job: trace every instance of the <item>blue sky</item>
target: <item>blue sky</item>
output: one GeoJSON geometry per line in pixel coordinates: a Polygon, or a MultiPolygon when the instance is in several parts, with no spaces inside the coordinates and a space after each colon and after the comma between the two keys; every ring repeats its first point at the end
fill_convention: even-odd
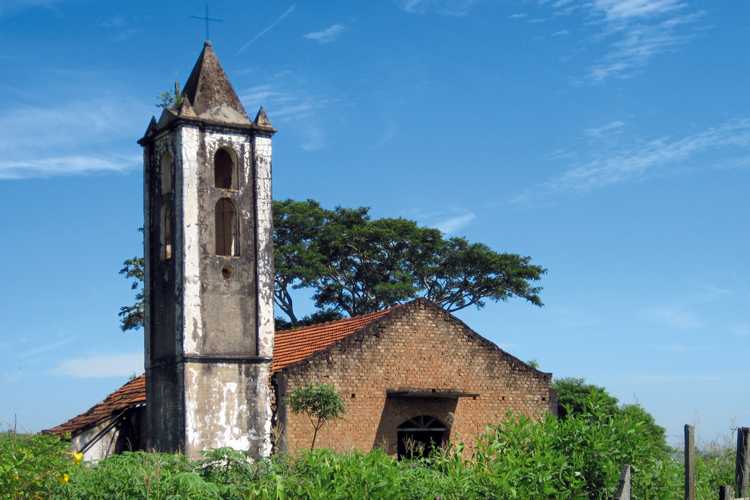
{"type": "MultiPolygon", "coordinates": [[[[750,69],[745,60],[750,34],[750,2],[686,0],[452,0],[269,2],[224,0],[210,3],[212,45],[250,116],[263,104],[274,127],[274,198],[316,199],[326,206],[370,206],[374,217],[406,217],[503,251],[528,255],[549,271],[542,281],[544,309],[517,300],[457,313],[469,326],[523,360],[535,359],[556,377],[575,376],[606,387],[624,403],[642,403],[677,443],[684,423],[696,424],[703,441],[729,431],[731,425],[750,425],[750,378],[745,362],[750,338],[748,196],[750,185],[750,69]]],[[[4,0],[0,5],[0,219],[2,278],[0,293],[0,420],[34,431],[54,426],[89,408],[142,369],[142,332],[120,333],[117,312],[134,294],[119,273],[123,260],[141,254],[142,183],[140,139],[156,109],[156,94],[186,81],[205,40],[203,2],[97,2],[86,0],[4,0]]]]}

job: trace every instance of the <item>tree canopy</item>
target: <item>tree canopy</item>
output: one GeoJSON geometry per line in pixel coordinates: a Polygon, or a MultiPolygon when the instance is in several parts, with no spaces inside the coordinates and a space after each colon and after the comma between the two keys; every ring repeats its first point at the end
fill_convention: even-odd
{"type": "MultiPolygon", "coordinates": [[[[506,301],[512,297],[521,297],[538,306],[543,306],[539,294],[543,288],[533,285],[547,270],[531,263],[531,258],[513,254],[496,252],[483,243],[472,243],[461,237],[448,238],[438,229],[419,226],[415,221],[399,218],[371,219],[368,207],[324,209],[316,200],[298,201],[289,199],[273,202],[275,280],[274,303],[287,318],[276,317],[277,329],[300,326],[373,312],[423,296],[450,311],[456,311],[473,305],[481,309],[489,301],[506,301]],[[297,289],[310,289],[317,311],[300,319],[296,311],[292,292],[297,289]]],[[[142,292],[135,305],[121,308],[122,330],[137,328],[143,324],[142,292]]],[[[142,259],[130,259],[121,273],[142,280],[142,259]],[[132,273],[140,270],[141,276],[132,273]]]]}
{"type": "Polygon", "coordinates": [[[547,270],[531,263],[531,258],[514,254],[498,253],[481,243],[469,243],[465,238],[455,237],[446,239],[441,230],[419,226],[415,221],[399,218],[371,219],[368,207],[323,209],[315,200],[297,201],[289,199],[274,202],[275,294],[276,305],[287,315],[291,326],[306,324],[306,319],[297,319],[291,294],[292,289],[312,288],[316,308],[326,317],[341,315],[356,316],[393,306],[422,296],[439,304],[448,311],[455,311],[473,305],[484,308],[486,301],[505,301],[514,296],[521,297],[538,306],[543,305],[539,296],[542,287],[532,286],[547,270]]]}
{"type": "Polygon", "coordinates": [[[558,393],[558,417],[562,420],[578,417],[590,413],[591,406],[596,405],[605,415],[622,417],[630,421],[639,422],[641,433],[647,438],[651,440],[663,451],[667,453],[670,449],[666,441],[666,429],[656,424],[655,418],[638,403],[618,405],[618,399],[610,395],[605,388],[592,384],[587,384],[584,378],[567,377],[554,380],[552,386],[558,393]]]}

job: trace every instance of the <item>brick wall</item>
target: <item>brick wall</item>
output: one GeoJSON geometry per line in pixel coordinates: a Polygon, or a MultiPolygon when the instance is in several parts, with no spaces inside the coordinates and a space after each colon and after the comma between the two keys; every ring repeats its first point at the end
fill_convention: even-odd
{"type": "MultiPolygon", "coordinates": [[[[547,411],[551,375],[531,368],[472,331],[459,320],[426,300],[418,300],[397,309],[353,334],[297,364],[289,366],[274,376],[279,402],[284,405],[285,395],[309,383],[320,383],[332,385],[348,405],[345,421],[339,421],[321,429],[315,446],[344,450],[357,449],[368,452],[372,447],[385,446],[390,454],[397,454],[397,427],[408,419],[421,415],[436,417],[451,428],[449,438],[465,440],[470,454],[474,436],[483,433],[486,424],[500,421],[509,409],[526,415],[541,416],[547,411]],[[455,393],[471,394],[456,398],[455,393]],[[408,393],[397,396],[387,392],[408,393]]],[[[313,430],[307,417],[276,410],[276,449],[292,451],[309,448],[313,430]]]]}

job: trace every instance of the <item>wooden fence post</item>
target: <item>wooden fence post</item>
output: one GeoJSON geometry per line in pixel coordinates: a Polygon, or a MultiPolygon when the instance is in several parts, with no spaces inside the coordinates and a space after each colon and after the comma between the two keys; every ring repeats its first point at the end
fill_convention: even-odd
{"type": "Polygon", "coordinates": [[[685,441],[685,450],[684,454],[685,466],[685,491],[684,496],[685,500],[695,500],[695,452],[694,431],[694,427],[686,424],[684,427],[685,441]]]}
{"type": "Polygon", "coordinates": [[[735,485],[737,492],[742,499],[748,497],[748,477],[750,470],[750,461],[748,455],[748,442],[750,438],[750,428],[744,427],[738,429],[736,457],[735,485]]]}
{"type": "Polygon", "coordinates": [[[624,465],[621,472],[618,488],[614,500],[631,500],[631,496],[630,492],[631,488],[631,465],[624,465]]]}
{"type": "Polygon", "coordinates": [[[728,485],[721,485],[719,488],[719,500],[733,500],[732,491],[732,486],[728,485]]]}

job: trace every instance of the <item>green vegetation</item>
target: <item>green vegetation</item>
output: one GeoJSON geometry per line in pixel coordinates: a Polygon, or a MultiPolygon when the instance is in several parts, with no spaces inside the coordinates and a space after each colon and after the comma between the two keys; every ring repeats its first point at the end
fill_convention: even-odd
{"type": "Polygon", "coordinates": [[[311,449],[313,451],[318,431],[324,424],[343,418],[346,412],[346,406],[340,397],[332,386],[321,384],[310,384],[304,387],[296,389],[289,397],[289,407],[293,414],[303,414],[307,415],[314,429],[311,449]]]}
{"type": "MultiPolygon", "coordinates": [[[[273,457],[253,463],[246,453],[225,449],[207,451],[203,460],[190,460],[184,456],[141,452],[120,454],[96,464],[77,465],[57,438],[38,435],[22,443],[7,438],[0,441],[0,498],[109,499],[416,499],[562,499],[567,498],[612,499],[623,463],[633,465],[633,499],[683,499],[683,471],[680,463],[662,453],[658,442],[648,435],[646,423],[622,412],[612,414],[603,398],[588,400],[579,413],[563,420],[550,417],[537,421],[510,413],[475,441],[474,452],[468,457],[464,443],[452,443],[425,458],[398,461],[377,449],[368,454],[355,451],[344,453],[323,449],[273,457]]],[[[715,499],[719,484],[732,484],[734,470],[732,449],[725,446],[700,454],[696,461],[697,499],[715,499]]]]}
{"type": "Polygon", "coordinates": [[[398,218],[371,219],[368,207],[323,209],[315,200],[297,201],[289,199],[274,202],[275,303],[289,318],[278,323],[290,326],[300,326],[306,323],[306,318],[298,319],[295,313],[290,290],[311,287],[316,306],[321,313],[354,316],[372,312],[423,296],[450,311],[455,311],[473,305],[482,308],[488,300],[504,302],[515,295],[541,307],[540,288],[531,285],[547,271],[541,267],[530,264],[531,258],[513,254],[499,253],[480,243],[470,243],[464,238],[446,238],[439,229],[421,227],[414,221],[398,218]]]}
{"type": "Polygon", "coordinates": [[[179,88],[179,83],[175,81],[175,88],[174,92],[170,90],[165,92],[159,92],[157,95],[157,102],[156,107],[164,109],[165,108],[178,108],[182,103],[184,99],[184,95],[180,93],[179,88]]]}
{"type": "Polygon", "coordinates": [[[67,452],[67,443],[56,436],[48,435],[19,435],[14,432],[0,433],[0,498],[17,499],[35,499],[46,498],[52,493],[56,492],[80,470],[81,455],[67,452]]]}
{"type": "Polygon", "coordinates": [[[133,279],[131,289],[138,290],[135,297],[136,301],[133,305],[121,307],[118,315],[121,317],[121,330],[125,331],[142,327],[145,319],[144,304],[144,292],[142,283],[144,279],[144,262],[143,258],[135,257],[124,261],[124,266],[119,273],[127,279],[133,279]]]}
{"type": "Polygon", "coordinates": [[[554,380],[552,386],[558,393],[558,415],[560,419],[564,420],[573,416],[579,416],[585,413],[588,403],[593,400],[597,400],[601,411],[610,416],[619,416],[629,421],[638,421],[643,423],[643,430],[644,436],[652,440],[661,450],[665,455],[672,451],[666,441],[666,429],[656,424],[654,417],[638,404],[632,404],[618,405],[618,399],[610,395],[604,387],[589,384],[582,378],[568,377],[554,380]]]}
{"type": "MultiPolygon", "coordinates": [[[[289,199],[273,202],[274,246],[274,302],[287,318],[276,317],[276,329],[280,330],[369,313],[423,296],[450,311],[456,311],[473,305],[481,309],[488,301],[506,301],[512,297],[521,297],[538,306],[543,306],[539,294],[543,288],[531,285],[547,271],[540,266],[531,264],[531,258],[513,254],[499,253],[480,243],[470,243],[464,238],[446,238],[439,229],[420,227],[415,221],[387,218],[371,220],[368,207],[324,209],[315,200],[297,201],[289,199]],[[301,318],[297,317],[291,292],[296,289],[310,289],[318,311],[301,318]]],[[[143,277],[143,258],[128,259],[120,273],[135,280],[132,287],[139,290],[135,304],[120,309],[122,331],[140,328],[143,324],[143,296],[141,284],[143,277]]]]}

